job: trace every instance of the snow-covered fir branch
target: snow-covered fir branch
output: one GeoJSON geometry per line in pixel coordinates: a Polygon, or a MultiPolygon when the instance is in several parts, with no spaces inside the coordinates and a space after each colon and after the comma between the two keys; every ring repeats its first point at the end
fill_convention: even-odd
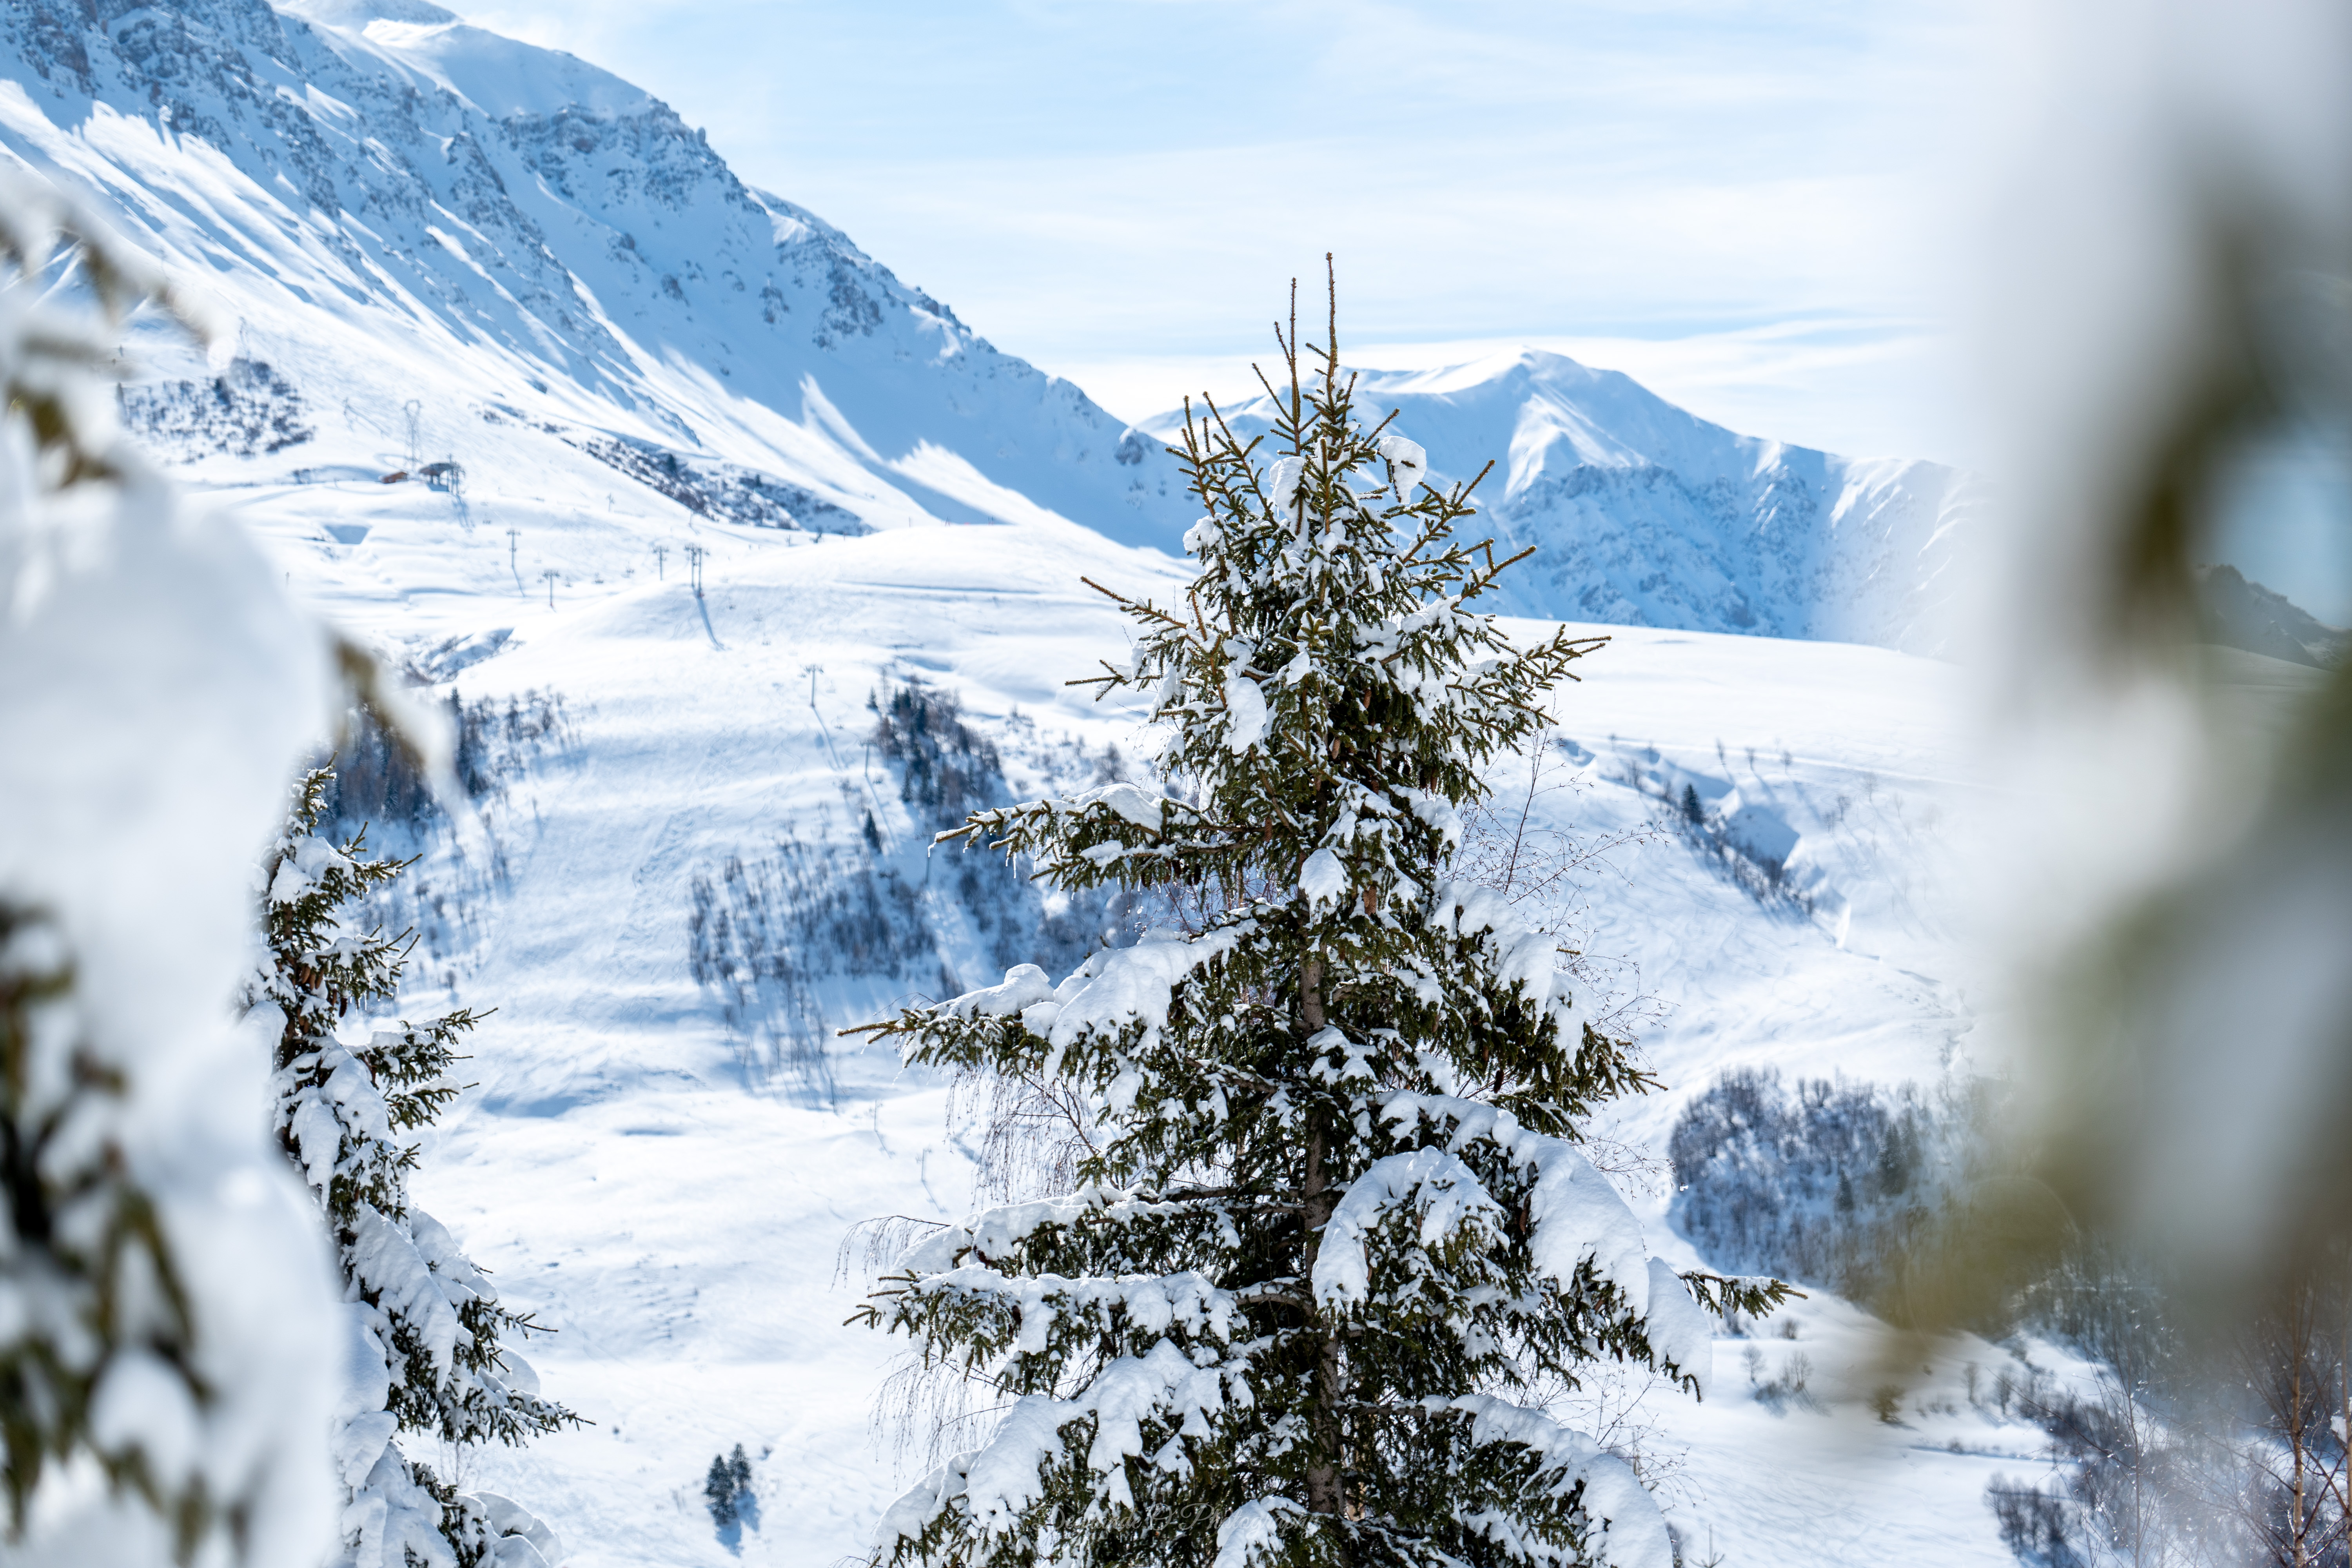
{"type": "Polygon", "coordinates": [[[398,877],[407,862],[367,857],[363,837],[335,845],[317,833],[332,773],[321,767],[299,781],[289,816],[261,868],[262,910],[270,963],[256,975],[246,1000],[248,1017],[264,1021],[277,1040],[271,1090],[275,1131],[323,1211],[341,1263],[352,1377],[332,1443],[346,1497],[341,1521],[348,1568],[475,1568],[496,1546],[501,1568],[527,1565],[536,1522],[503,1500],[466,1495],[401,1449],[398,1432],[458,1446],[521,1443],[582,1418],[541,1394],[535,1372],[503,1339],[542,1331],[530,1314],[509,1309],[445,1227],[408,1200],[407,1181],[419,1155],[408,1134],[429,1125],[462,1089],[447,1076],[478,1017],[467,1008],[415,1024],[369,1027],[364,1042],[350,1037],[396,1003],[409,941],[349,923],[370,891],[398,877]]]}

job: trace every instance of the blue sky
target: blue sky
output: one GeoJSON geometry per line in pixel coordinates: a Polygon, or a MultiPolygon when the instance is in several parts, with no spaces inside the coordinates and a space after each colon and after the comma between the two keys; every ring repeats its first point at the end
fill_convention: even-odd
{"type": "Polygon", "coordinates": [[[669,100],[748,180],[814,208],[1003,348],[1075,380],[1129,418],[1171,405],[1187,390],[1238,391],[1292,278],[1339,257],[1343,336],[1369,364],[1432,365],[1531,342],[1632,374],[1696,411],[1745,431],[1851,452],[1970,458],[1950,379],[1957,142],[1977,47],[1963,6],[1942,0],[1741,4],[1698,0],[1343,5],[1319,0],[985,0],[883,5],[771,0],[502,0],[466,8],[471,19],[602,63],[669,100]]]}

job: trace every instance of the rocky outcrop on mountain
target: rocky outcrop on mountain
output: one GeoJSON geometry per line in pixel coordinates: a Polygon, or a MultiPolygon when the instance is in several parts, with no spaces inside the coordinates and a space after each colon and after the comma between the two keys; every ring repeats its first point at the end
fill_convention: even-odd
{"type": "Polygon", "coordinates": [[[869,531],[855,514],[810,491],[756,470],[728,464],[699,461],[652,444],[592,437],[572,443],[584,452],[696,514],[766,528],[803,530],[811,532],[856,534],[869,531]]]}

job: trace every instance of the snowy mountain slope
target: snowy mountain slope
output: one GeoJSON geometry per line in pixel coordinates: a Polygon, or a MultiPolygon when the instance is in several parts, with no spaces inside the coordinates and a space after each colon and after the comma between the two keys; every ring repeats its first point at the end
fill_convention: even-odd
{"type": "Polygon", "coordinates": [[[2221,564],[2196,568],[2201,640],[2282,660],[2323,668],[2336,668],[2352,647],[2352,632],[2327,626],[2281,595],[2243,576],[2235,567],[2221,564]]]}
{"type": "Polygon", "coordinates": [[[325,0],[273,10],[260,0],[196,0],[169,8],[69,10],[18,0],[0,9],[0,144],[100,197],[132,237],[212,289],[240,325],[238,351],[272,369],[312,411],[342,409],[301,452],[305,463],[376,468],[405,445],[400,405],[420,401],[428,458],[457,457],[477,474],[501,462],[502,435],[485,420],[563,426],[582,454],[574,471],[632,467],[588,446],[634,443],[657,465],[725,464],[765,478],[783,515],[825,529],[1002,519],[1049,509],[1128,540],[1167,542],[1180,526],[1165,458],[1071,387],[1000,353],[810,213],[744,186],[667,106],[586,63],[470,27],[428,4],[325,0]]]}
{"type": "MultiPolygon", "coordinates": [[[[1922,461],[1852,459],[1732,433],[1671,405],[1620,373],[1593,370],[1562,355],[1528,349],[1428,373],[1363,372],[1358,396],[1428,447],[1434,483],[1467,480],[1495,461],[1478,493],[1504,539],[1538,547],[1512,595],[1527,614],[1616,624],[1857,642],[1935,655],[1948,646],[1956,580],[1974,515],[1986,504],[1980,484],[1960,471],[1922,461]]],[[[1273,406],[1264,395],[1225,414],[1237,428],[1258,434],[1271,427],[1273,406]]],[[[1181,426],[1180,414],[1146,421],[1146,428],[1169,437],[1181,426]]]]}
{"type": "MultiPolygon", "coordinates": [[[[868,1428],[891,1368],[889,1346],[841,1321],[856,1300],[831,1264],[851,1223],[876,1215],[952,1215],[971,1199],[971,1130],[949,1121],[942,1085],[836,1041],[833,1099],[763,1065],[690,967],[696,880],[790,837],[852,855],[874,816],[873,864],[903,878],[936,944],[899,973],[827,973],[814,987],[828,1027],[866,1020],[898,996],[992,981],[996,970],[952,883],[963,860],[923,854],[929,826],[877,750],[867,693],[917,679],[960,696],[971,724],[1001,745],[1008,793],[1045,788],[1069,736],[1092,758],[1148,744],[1130,714],[1092,707],[1059,685],[1123,643],[1122,622],[1078,578],[1163,592],[1174,579],[1166,559],[1051,520],[990,529],[903,530],[793,545],[791,533],[704,526],[706,598],[650,571],[634,520],[589,510],[533,524],[581,562],[576,585],[518,584],[490,530],[467,531],[446,499],[402,487],[320,484],[236,492],[274,556],[330,614],[412,655],[477,638],[454,683],[469,701],[560,690],[580,742],[520,782],[490,823],[503,876],[465,876],[465,852],[443,841],[414,876],[471,900],[468,922],[425,966],[470,1004],[500,1008],[482,1031],[467,1095],[426,1154],[418,1191],[514,1300],[562,1331],[532,1352],[547,1387],[601,1423],[520,1452],[469,1457],[473,1479],[541,1507],[581,1564],[773,1563],[824,1566],[857,1550],[903,1476],[868,1428]],[[757,1460],[762,1521],[723,1542],[698,1498],[709,1458],[740,1441],[757,1460]]],[[[1584,945],[1623,989],[1637,984],[1671,1005],[1646,1042],[1670,1092],[1637,1102],[1613,1131],[1657,1148],[1679,1102],[1732,1063],[1928,1081],[1965,1053],[1970,1020],[1950,941],[1951,819],[1969,798],[1949,667],[1875,648],[1639,629],[1622,632],[1559,697],[1553,757],[1585,786],[1539,796],[1538,816],[1586,837],[1660,821],[1686,784],[1727,844],[1668,826],[1591,878],[1584,945]],[[1752,869],[1769,857],[1780,871],[1761,894],[1752,869]]],[[[1717,1398],[1695,1408],[1653,1394],[1660,1446],[1687,1454],[1673,1517],[1737,1563],[1883,1563],[1890,1546],[1944,1563],[2003,1562],[1980,1491],[1991,1468],[2021,1469],[2037,1435],[1961,1415],[1886,1431],[1755,1400],[1742,1371],[1745,1343],[1722,1342],[1717,1398]]],[[[1797,1345],[1765,1344],[1773,1364],[1801,1349],[1832,1394],[1870,1341],[1852,1311],[1824,1300],[1806,1306],[1797,1345]]],[[[1655,1188],[1643,1198],[1654,1243],[1675,1250],[1655,1188]]],[[[554,489],[553,470],[520,469],[516,488],[554,489]]]]}
{"type": "MultiPolygon", "coordinates": [[[[1172,549],[1191,513],[1161,443],[1169,422],[1129,431],[1069,385],[1002,353],[808,211],[744,185],[669,107],[594,66],[469,26],[422,0],[201,0],[105,16],[14,0],[0,5],[0,147],[98,195],[139,242],[211,287],[237,325],[247,415],[280,426],[272,442],[225,441],[217,420],[163,426],[176,455],[247,478],[374,473],[453,458],[478,485],[527,426],[566,445],[568,489],[739,522],[825,531],[1060,514],[1124,542],[1172,549]]],[[[1936,464],[1850,460],[1732,434],[1666,404],[1623,376],[1532,351],[1438,372],[1370,374],[1368,398],[1404,409],[1444,479],[1503,458],[1484,494],[1505,537],[1540,547],[1515,600],[1528,614],[1941,650],[1977,485],[1936,464]]],[[[210,374],[165,343],[150,342],[151,402],[194,401],[210,374]]]]}
{"type": "MultiPolygon", "coordinates": [[[[826,856],[833,890],[898,878],[919,936],[888,964],[818,963],[807,993],[826,1030],[871,1018],[896,999],[992,981],[1003,964],[956,881],[976,858],[925,856],[931,819],[877,747],[867,695],[919,679],[960,698],[970,724],[1001,751],[1005,795],[1091,782],[1084,769],[1149,747],[1130,714],[1093,707],[1059,685],[1125,646],[1124,623],[1077,579],[1165,593],[1180,569],[1059,520],[829,537],[622,509],[583,489],[573,448],[539,429],[515,429],[503,468],[463,496],[354,479],[220,488],[307,598],[477,703],[559,692],[579,742],[536,763],[491,810],[486,851],[435,841],[413,882],[461,911],[435,923],[421,972],[496,1015],[484,1028],[465,1098],[425,1160],[419,1193],[516,1300],[563,1331],[533,1350],[548,1387],[603,1424],[523,1452],[471,1458],[489,1483],[544,1504],[581,1563],[730,1563],[696,1489],[710,1455],[740,1441],[757,1457],[768,1522],[738,1541],[744,1561],[824,1566],[857,1548],[900,1478],[867,1427],[890,1368],[888,1347],[840,1323],[856,1296],[832,1278],[833,1251],[858,1218],[960,1212],[972,1183],[971,1129],[949,1125],[944,1088],[857,1048],[835,1048],[831,1099],[730,1021],[726,994],[694,973],[697,885],[718,885],[730,860],[775,865],[786,840],[826,856]],[[681,555],[664,542],[704,549],[705,597],[692,595],[681,555]]],[[[1539,795],[1537,820],[1586,838],[1664,824],[1590,877],[1582,943],[1606,984],[1654,994],[1670,1010],[1643,1037],[1670,1092],[1634,1102],[1609,1131],[1656,1151],[1680,1103],[1729,1065],[1922,1082],[1967,1061],[1971,1017],[1948,905],[1972,784],[1955,715],[1958,673],[1947,664],[1853,645],[1623,628],[1559,695],[1545,785],[1575,772],[1584,787],[1539,795]],[[1705,821],[1675,826],[1686,787],[1705,821]]],[[[1951,1563],[2001,1560],[1979,1494],[1990,1468],[2020,1468],[2036,1436],[1947,1421],[1973,1458],[1921,1451],[1908,1428],[1855,1450],[1851,1423],[1760,1406],[1744,1392],[1742,1343],[1723,1342],[1718,1398],[1695,1410],[1653,1396],[1664,1440],[1689,1450],[1678,1515],[1742,1562],[1877,1563],[1889,1542],[1944,1541],[1951,1563]],[[1811,1554],[1822,1519],[1843,1521],[1839,1552],[1811,1554]]],[[[1868,1341],[1850,1311],[1822,1301],[1803,1321],[1822,1385],[1868,1341]]],[[[1660,1190],[1643,1200],[1655,1242],[1674,1254],[1660,1190]]],[[[233,458],[194,469],[244,477],[233,458]]]]}

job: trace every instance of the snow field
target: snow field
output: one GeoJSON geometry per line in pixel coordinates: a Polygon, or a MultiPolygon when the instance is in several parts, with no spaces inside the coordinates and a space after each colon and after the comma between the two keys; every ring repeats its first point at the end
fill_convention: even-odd
{"type": "MultiPolygon", "coordinates": [[[[478,946],[454,956],[457,1002],[499,1009],[482,1027],[466,1095],[428,1146],[415,1189],[514,1304],[562,1331],[530,1347],[546,1388],[599,1425],[468,1461],[467,1481],[523,1499],[559,1530],[574,1563],[830,1563],[864,1549],[881,1510],[911,1477],[873,1420],[894,1347],[843,1321],[858,1298],[835,1277],[835,1252],[853,1223],[888,1213],[955,1219],[970,1206],[972,1161],[946,1123],[944,1089],[852,1041],[840,1043],[835,1104],[746,1072],[710,1002],[686,973],[688,886],[696,872],[785,833],[845,842],[871,809],[890,862],[920,884],[928,837],[864,742],[873,687],[914,676],[956,690],[984,731],[1019,713],[1134,755],[1147,737],[1059,683],[1124,650],[1123,620],[1077,578],[1165,595],[1180,569],[1064,524],[913,529],[812,543],[772,532],[668,524],[710,546],[703,600],[642,570],[662,521],[546,509],[549,531],[637,571],[525,597],[504,573],[504,539],[433,515],[447,500],[411,489],[396,507],[359,485],[251,492],[242,508],[281,567],[330,615],[406,650],[511,627],[499,651],[456,675],[467,700],[551,688],[565,697],[582,743],[519,784],[496,826],[510,879],[479,913],[478,946]],[[753,1455],[760,1519],[730,1552],[701,1503],[702,1469],[739,1441],[753,1455]],[[334,544],[325,522],[371,518],[361,544],[334,544]]],[[[1622,628],[1559,696],[1556,754],[1583,787],[1539,797],[1537,811],[1584,836],[1668,819],[1682,787],[1784,829],[1787,883],[1813,904],[1759,901],[1688,838],[1662,831],[1591,879],[1588,952],[1624,962],[1672,1010],[1643,1041],[1668,1090],[1628,1106],[1615,1135],[1660,1149],[1678,1100],[1739,1061],[1891,1080],[1935,1079],[1971,1024],[1952,963],[1951,824],[1969,798],[1952,668],[1878,649],[1622,628]]],[[[1757,1403],[1736,1341],[1718,1342],[1711,1398],[1650,1397],[1663,1441],[1690,1452],[1670,1517],[1688,1540],[1710,1528],[1727,1562],[1880,1562],[1890,1546],[1956,1563],[2000,1561],[1982,1479],[2037,1444],[2027,1428],[1974,1430],[1970,1411],[1916,1434],[1878,1426],[1861,1401],[1875,1342],[1861,1314],[1821,1298],[1798,1307],[1817,1389],[1843,1390],[1836,1418],[1757,1403]]],[[[1665,1227],[1664,1181],[1620,1177],[1657,1252],[1698,1263],[1665,1227]]],[[[898,999],[892,985],[828,980],[828,1022],[865,1022],[898,999]]],[[[955,990],[996,981],[982,957],[949,941],[955,990]]],[[[927,906],[952,938],[958,912],[938,898],[927,906]]],[[[476,508],[522,510],[493,493],[476,508]]]]}
{"type": "Polygon", "coordinates": [[[2043,1433],[2021,1418],[2000,1419],[1969,1404],[1965,1369],[1974,1361],[1983,1385],[2013,1359],[1970,1335],[1900,1371],[1910,1379],[1895,1425],[1880,1421],[1870,1406],[1875,1386],[1896,1374],[1882,1324],[1842,1301],[1815,1291],[1757,1330],[1753,1340],[1717,1339],[1715,1392],[1703,1405],[1654,1395],[1647,1405],[1660,1422],[1654,1446],[1669,1457],[1682,1449],[1687,1468],[1663,1488],[1687,1562],[1704,1562],[1711,1552],[1743,1568],[1853,1568],[1894,1563],[1934,1563],[1939,1568],[2007,1568],[2014,1561],[2000,1542],[1982,1490],[1993,1474],[2040,1480],[2043,1433]],[[1796,1357],[1811,1365],[1807,1391],[1817,1403],[1759,1399],[1746,1359],[1751,1346],[1760,1357],[1763,1384],[1784,1379],[1796,1357]],[[1794,1341],[1778,1337],[1784,1322],[1799,1326],[1794,1341]]]}

